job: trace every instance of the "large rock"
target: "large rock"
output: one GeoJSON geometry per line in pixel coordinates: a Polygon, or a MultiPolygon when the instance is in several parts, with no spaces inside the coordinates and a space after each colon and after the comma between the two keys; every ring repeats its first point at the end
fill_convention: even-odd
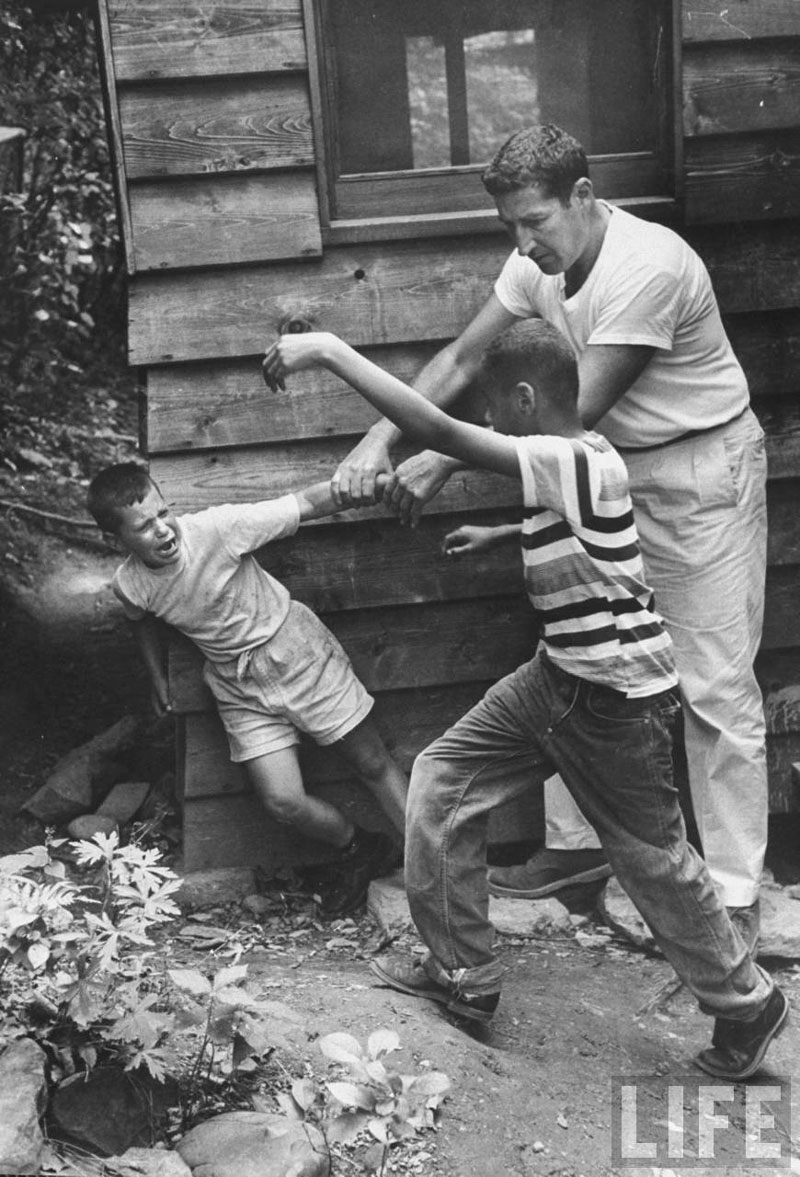
{"type": "Polygon", "coordinates": [[[32,1039],[23,1038],[11,1042],[0,1056],[0,1171],[3,1175],[34,1174],[40,1172],[40,1161],[45,1145],[39,1121],[40,1106],[45,1100],[44,1066],[45,1054],[32,1039]]]}
{"type": "Polygon", "coordinates": [[[222,1114],[204,1122],[189,1131],[177,1145],[178,1152],[191,1169],[194,1177],[328,1177],[330,1167],[328,1150],[322,1134],[312,1126],[279,1115],[261,1112],[236,1111],[222,1114]]]}
{"type": "Polygon", "coordinates": [[[113,784],[123,779],[126,773],[126,755],[134,747],[141,723],[133,716],[126,716],[104,732],[62,758],[44,784],[22,808],[43,823],[59,825],[68,822],[73,818],[91,812],[113,784]]]}
{"type": "Polygon", "coordinates": [[[120,1156],[115,1156],[107,1158],[107,1168],[113,1172],[116,1177],[191,1177],[191,1170],[177,1152],[160,1149],[130,1148],[120,1156]]]}
{"type": "Polygon", "coordinates": [[[135,1074],[110,1067],[99,1067],[89,1073],[85,1080],[70,1083],[57,1089],[51,1099],[47,1117],[49,1133],[52,1139],[77,1146],[97,1155],[106,1157],[123,1153],[130,1147],[149,1146],[157,1136],[160,1122],[168,1107],[177,1102],[178,1094],[175,1082],[157,1083],[139,1068],[135,1074]]]}
{"type": "MultiPolygon", "coordinates": [[[[573,932],[575,922],[569,910],[557,900],[551,897],[543,900],[517,900],[490,896],[489,916],[498,933],[511,936],[559,937],[573,932]]],[[[371,881],[368,894],[368,909],[384,932],[391,932],[414,929],[404,888],[402,870],[395,874],[371,881]]]]}

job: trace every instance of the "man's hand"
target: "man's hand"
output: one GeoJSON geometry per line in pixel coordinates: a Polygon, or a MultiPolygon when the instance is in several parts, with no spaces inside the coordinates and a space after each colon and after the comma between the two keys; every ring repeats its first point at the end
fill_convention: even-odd
{"type": "Polygon", "coordinates": [[[401,523],[416,527],[424,507],[442,488],[454,470],[462,468],[462,463],[432,451],[424,451],[409,458],[398,466],[383,495],[383,502],[400,516],[401,523]]]}
{"type": "Polygon", "coordinates": [[[380,440],[367,433],[338,467],[331,481],[331,491],[339,506],[365,506],[375,504],[381,496],[382,489],[378,484],[379,475],[387,476],[391,486],[393,469],[387,446],[380,440]]]}
{"type": "Polygon", "coordinates": [[[464,555],[486,552],[496,545],[496,528],[476,525],[463,525],[445,536],[442,542],[442,550],[444,555],[453,558],[458,558],[464,555]]]}

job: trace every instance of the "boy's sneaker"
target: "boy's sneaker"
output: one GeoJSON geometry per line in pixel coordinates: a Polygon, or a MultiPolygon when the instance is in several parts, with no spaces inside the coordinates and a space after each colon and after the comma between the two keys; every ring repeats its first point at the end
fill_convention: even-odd
{"type": "Polygon", "coordinates": [[[695,1059],[696,1064],[707,1073],[718,1078],[734,1081],[746,1079],[758,1070],[773,1039],[781,1033],[788,1021],[789,1005],[787,998],[779,988],[775,986],[764,1008],[757,1018],[747,1022],[716,1018],[711,1048],[701,1051],[695,1059]]]}
{"type": "Polygon", "coordinates": [[[370,971],[380,979],[383,984],[397,991],[431,1000],[443,1005],[453,1014],[485,1024],[491,1020],[499,1001],[499,993],[481,994],[468,994],[456,987],[445,986],[432,979],[420,961],[393,958],[371,961],[370,971]]]}
{"type": "Polygon", "coordinates": [[[391,872],[401,860],[401,852],[390,837],[386,833],[356,827],[352,842],[343,850],[341,858],[336,865],[334,880],[329,888],[323,893],[319,907],[319,915],[325,919],[341,918],[358,910],[365,903],[370,881],[391,872]]]}
{"type": "Polygon", "coordinates": [[[541,899],[565,889],[607,878],[613,873],[603,851],[598,849],[576,850],[559,850],[542,848],[524,864],[507,867],[497,867],[490,869],[488,880],[490,894],[501,897],[527,899],[541,899]]]}

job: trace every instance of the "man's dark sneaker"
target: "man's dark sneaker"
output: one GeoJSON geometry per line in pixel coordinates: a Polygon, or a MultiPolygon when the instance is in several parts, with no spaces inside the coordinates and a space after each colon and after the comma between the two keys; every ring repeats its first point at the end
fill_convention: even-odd
{"type": "Polygon", "coordinates": [[[319,914],[324,919],[341,918],[358,910],[365,902],[370,882],[374,879],[392,871],[402,859],[401,851],[387,834],[356,827],[353,838],[336,865],[334,877],[330,886],[324,889],[319,906],[319,914]]]}
{"type": "Polygon", "coordinates": [[[499,1001],[499,993],[479,994],[470,994],[455,986],[451,987],[443,985],[431,978],[420,961],[386,958],[370,962],[370,969],[386,986],[409,995],[428,999],[443,1005],[452,1013],[458,1016],[485,1024],[491,1020],[499,1001]]]}
{"type": "Polygon", "coordinates": [[[732,1081],[742,1080],[751,1076],[759,1069],[770,1044],[784,1029],[788,1019],[789,1005],[787,998],[779,988],[775,986],[764,1008],[755,1020],[744,1022],[721,1018],[716,1018],[711,1048],[702,1051],[695,1057],[695,1062],[702,1070],[715,1077],[732,1081]]]}
{"type": "Polygon", "coordinates": [[[758,950],[760,927],[760,903],[758,899],[751,905],[743,907],[727,907],[727,914],[744,940],[751,955],[755,959],[758,950]]]}
{"type": "Polygon", "coordinates": [[[491,869],[488,877],[490,894],[502,897],[539,900],[564,889],[606,878],[612,874],[612,870],[602,850],[593,849],[581,850],[560,850],[541,848],[525,863],[521,865],[491,869]]]}

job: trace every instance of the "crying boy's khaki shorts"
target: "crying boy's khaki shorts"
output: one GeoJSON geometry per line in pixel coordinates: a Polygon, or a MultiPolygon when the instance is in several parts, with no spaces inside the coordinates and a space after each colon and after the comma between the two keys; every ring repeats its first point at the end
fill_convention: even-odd
{"type": "Polygon", "coordinates": [[[203,677],[213,694],[228,737],[232,762],[242,762],[298,744],[300,731],[309,734],[319,745],[331,745],[346,736],[369,714],[374,701],[356,675],[342,645],[312,611],[298,602],[292,602],[286,619],[271,640],[227,662],[205,662],[203,677]]]}

